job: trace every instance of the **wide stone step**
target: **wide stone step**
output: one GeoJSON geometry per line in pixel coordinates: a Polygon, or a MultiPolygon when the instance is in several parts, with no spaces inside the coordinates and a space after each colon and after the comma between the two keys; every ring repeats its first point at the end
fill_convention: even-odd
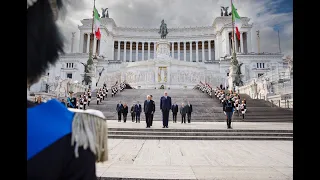
{"type": "Polygon", "coordinates": [[[139,131],[148,132],[215,132],[226,133],[224,132],[233,133],[239,132],[246,133],[293,133],[293,130],[279,129],[275,130],[271,129],[205,129],[185,128],[179,128],[181,129],[171,128],[108,128],[109,131],[130,131],[141,132],[139,131]]]}
{"type": "Polygon", "coordinates": [[[260,140],[258,141],[265,140],[271,140],[288,141],[292,141],[293,137],[270,136],[170,136],[150,135],[108,135],[108,138],[111,139],[147,139],[166,140],[260,140]]]}
{"type": "Polygon", "coordinates": [[[293,137],[293,134],[291,133],[266,133],[246,132],[159,132],[139,131],[110,131],[109,130],[108,135],[143,135],[150,136],[148,135],[157,136],[274,136],[289,137],[293,137]]]}
{"type": "MultiPolygon", "coordinates": [[[[292,117],[291,119],[244,119],[246,120],[238,119],[233,119],[232,122],[278,122],[280,123],[293,122],[293,121],[292,117]]],[[[215,120],[209,119],[200,119],[196,120],[192,120],[191,122],[226,122],[226,119],[213,119],[215,120]]],[[[107,117],[107,120],[116,121],[118,120],[114,117],[107,117]]],[[[145,123],[145,120],[143,119],[141,119],[141,123],[145,123]]],[[[163,121],[160,119],[154,119],[154,121],[163,121]]],[[[177,122],[180,123],[181,123],[181,120],[177,119],[177,122]]],[[[131,122],[131,119],[126,121],[129,122],[127,123],[131,122]]],[[[172,120],[169,120],[169,122],[172,122],[172,120]]]]}

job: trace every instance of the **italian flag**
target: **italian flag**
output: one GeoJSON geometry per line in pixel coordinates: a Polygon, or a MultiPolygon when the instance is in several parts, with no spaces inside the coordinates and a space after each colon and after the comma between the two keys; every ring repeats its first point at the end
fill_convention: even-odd
{"type": "Polygon", "coordinates": [[[241,25],[241,18],[237,12],[236,7],[235,9],[233,2],[232,5],[232,21],[234,22],[236,31],[236,35],[239,40],[240,40],[240,35],[239,28],[241,25]]]}
{"type": "Polygon", "coordinates": [[[94,21],[95,35],[98,40],[102,39],[101,38],[100,27],[100,18],[97,10],[94,6],[94,21]]]}

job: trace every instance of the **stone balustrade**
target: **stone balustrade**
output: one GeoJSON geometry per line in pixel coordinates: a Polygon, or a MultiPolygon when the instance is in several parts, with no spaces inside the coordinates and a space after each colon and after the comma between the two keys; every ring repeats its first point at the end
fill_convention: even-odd
{"type": "Polygon", "coordinates": [[[251,98],[256,99],[263,99],[271,102],[275,105],[280,107],[293,108],[293,78],[289,72],[285,71],[282,72],[272,73],[267,73],[264,75],[246,82],[245,85],[238,88],[238,92],[241,94],[246,94],[250,96],[251,98]]]}

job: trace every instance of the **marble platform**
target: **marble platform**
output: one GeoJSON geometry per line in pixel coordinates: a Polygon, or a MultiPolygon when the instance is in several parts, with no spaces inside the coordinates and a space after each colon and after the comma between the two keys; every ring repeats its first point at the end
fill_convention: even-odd
{"type": "Polygon", "coordinates": [[[226,180],[293,180],[293,141],[211,141],[201,140],[197,141],[173,140],[149,140],[109,139],[109,161],[97,164],[97,176],[101,179],[191,179],[226,180]]]}

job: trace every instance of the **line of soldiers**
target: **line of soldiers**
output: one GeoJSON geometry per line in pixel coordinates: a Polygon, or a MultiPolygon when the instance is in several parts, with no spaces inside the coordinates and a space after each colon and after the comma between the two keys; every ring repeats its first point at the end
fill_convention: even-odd
{"type": "Polygon", "coordinates": [[[87,90],[89,91],[82,93],[84,94],[79,95],[79,97],[78,98],[74,96],[73,97],[73,92],[69,92],[69,98],[68,96],[67,101],[66,103],[64,99],[62,99],[62,104],[66,105],[68,108],[83,109],[85,110],[86,109],[86,105],[90,106],[91,98],[92,94],[90,89],[87,90]]]}
{"type": "Polygon", "coordinates": [[[97,91],[96,98],[97,96],[97,104],[98,106],[100,102],[101,104],[102,100],[104,100],[106,97],[107,99],[108,91],[105,85],[104,84],[103,88],[101,88],[98,90],[97,91]]]}

